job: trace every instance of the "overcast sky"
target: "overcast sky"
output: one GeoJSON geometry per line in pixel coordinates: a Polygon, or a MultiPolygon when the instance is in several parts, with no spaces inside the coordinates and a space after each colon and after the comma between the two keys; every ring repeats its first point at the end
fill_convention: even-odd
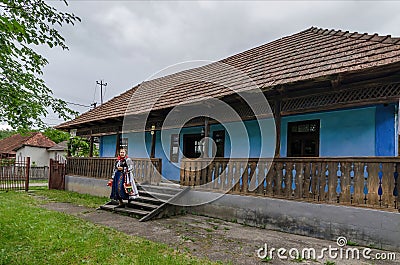
{"type": "MultiPolygon", "coordinates": [[[[103,99],[108,100],[131,88],[165,67],[186,61],[199,60],[218,60],[234,54],[298,32],[313,26],[324,28],[373,33],[400,37],[400,2],[367,1],[299,2],[301,1],[280,2],[150,2],[128,1],[77,1],[69,1],[69,6],[65,7],[60,0],[48,2],[60,9],[78,15],[83,21],[73,26],[65,26],[61,30],[70,51],[63,51],[59,48],[38,50],[50,61],[43,77],[48,85],[53,89],[54,95],[67,101],[88,106],[95,101],[100,103],[100,93],[96,81],[103,80],[108,83],[103,99]]],[[[46,120],[51,126],[63,122],[50,113],[46,120]]],[[[90,108],[70,105],[72,109],[83,112],[90,108]]]]}

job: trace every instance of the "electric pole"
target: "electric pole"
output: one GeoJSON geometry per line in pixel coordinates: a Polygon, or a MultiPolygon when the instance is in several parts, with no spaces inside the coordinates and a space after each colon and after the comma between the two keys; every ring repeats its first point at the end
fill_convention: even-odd
{"type": "Polygon", "coordinates": [[[100,85],[101,102],[100,104],[102,105],[103,103],[103,86],[106,87],[107,85],[107,83],[103,83],[103,80],[99,81],[101,82],[97,81],[95,82],[99,85],[100,85]]]}

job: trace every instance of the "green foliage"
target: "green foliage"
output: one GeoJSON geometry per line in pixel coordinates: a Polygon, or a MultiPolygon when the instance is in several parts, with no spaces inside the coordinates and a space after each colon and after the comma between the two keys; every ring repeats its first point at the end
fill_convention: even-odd
{"type": "MultiPolygon", "coordinates": [[[[71,156],[76,157],[88,157],[89,155],[90,150],[90,146],[89,142],[85,139],[77,136],[74,137],[69,139],[68,143],[69,149],[70,147],[71,156]]],[[[94,144],[93,149],[93,156],[99,156],[99,152],[97,147],[94,144]]]]}
{"type": "Polygon", "coordinates": [[[84,139],[80,137],[76,136],[74,137],[69,139],[68,144],[71,154],[71,156],[76,157],[85,157],[89,156],[90,144],[84,139]]]}
{"type": "MultiPolygon", "coordinates": [[[[56,143],[59,143],[63,141],[69,140],[70,136],[69,132],[65,132],[49,127],[42,130],[43,135],[44,135],[56,143]]],[[[11,136],[17,133],[17,131],[11,130],[0,130],[0,140],[11,136]]],[[[25,131],[20,134],[24,135],[28,135],[26,134],[30,132],[40,131],[38,130],[31,130],[29,131],[25,131]]]]}
{"type": "Polygon", "coordinates": [[[10,130],[0,130],[0,140],[6,138],[7,138],[13,135],[14,134],[16,134],[16,131],[10,130]]]}
{"type": "MultiPolygon", "coordinates": [[[[69,140],[70,136],[71,135],[67,132],[62,131],[49,127],[42,130],[43,135],[44,135],[56,143],[59,143],[63,141],[69,140]]],[[[8,137],[13,135],[17,133],[17,131],[11,130],[0,130],[0,140],[8,137]]],[[[31,131],[25,131],[20,134],[25,135],[31,131]]],[[[31,132],[35,132],[35,130],[33,130],[31,132]]],[[[40,131],[38,130],[36,130],[36,131],[40,131]]]]}
{"type": "Polygon", "coordinates": [[[267,256],[260,261],[268,263],[272,262],[272,258],[268,256],[267,256]]]}
{"type": "Polygon", "coordinates": [[[42,69],[48,62],[44,57],[34,51],[33,46],[46,46],[50,48],[57,46],[67,50],[64,40],[56,28],[66,24],[73,24],[81,19],[73,14],[60,12],[42,0],[23,1],[19,0],[0,0],[0,103],[0,122],[6,122],[15,129],[22,130],[27,130],[33,126],[44,127],[44,123],[41,118],[47,114],[47,109],[51,109],[62,118],[67,119],[78,113],[69,109],[65,101],[53,97],[51,90],[40,77],[43,73],[42,69]]]}
{"type": "Polygon", "coordinates": [[[349,246],[358,246],[359,244],[355,242],[353,242],[349,240],[347,242],[348,247],[349,246]]]}
{"type": "Polygon", "coordinates": [[[1,245],[0,254],[0,264],[85,264],[164,264],[212,264],[208,261],[190,257],[184,254],[179,254],[164,244],[156,243],[138,237],[130,236],[106,227],[94,224],[67,214],[51,211],[38,207],[39,202],[25,193],[17,192],[0,193],[0,225],[1,229],[0,238],[1,245]]]}
{"type": "Polygon", "coordinates": [[[15,158],[8,158],[4,159],[5,158],[1,159],[0,160],[0,166],[13,166],[15,163],[15,158]]]}
{"type": "Polygon", "coordinates": [[[70,135],[68,132],[64,132],[56,129],[50,128],[46,128],[43,132],[44,135],[53,141],[58,144],[59,143],[70,139],[70,135]]]}

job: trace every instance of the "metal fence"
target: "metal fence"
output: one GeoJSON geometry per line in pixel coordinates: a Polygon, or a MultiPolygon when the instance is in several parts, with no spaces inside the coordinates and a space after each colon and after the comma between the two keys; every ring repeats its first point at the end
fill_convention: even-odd
{"type": "Polygon", "coordinates": [[[30,170],[29,179],[32,180],[48,180],[49,178],[49,167],[45,166],[43,167],[31,167],[30,170]]]}
{"type": "Polygon", "coordinates": [[[30,159],[28,156],[27,158],[17,159],[19,160],[13,159],[0,159],[0,190],[28,190],[29,186],[29,176],[30,166],[26,166],[30,164],[30,159]]]}

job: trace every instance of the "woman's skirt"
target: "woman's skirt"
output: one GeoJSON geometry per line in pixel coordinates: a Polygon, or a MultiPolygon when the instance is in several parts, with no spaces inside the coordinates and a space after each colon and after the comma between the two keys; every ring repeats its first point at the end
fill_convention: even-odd
{"type": "Polygon", "coordinates": [[[126,176],[123,172],[117,171],[115,174],[113,181],[111,195],[110,194],[110,199],[117,200],[127,200],[129,199],[129,195],[130,194],[126,193],[124,185],[126,176]]]}

